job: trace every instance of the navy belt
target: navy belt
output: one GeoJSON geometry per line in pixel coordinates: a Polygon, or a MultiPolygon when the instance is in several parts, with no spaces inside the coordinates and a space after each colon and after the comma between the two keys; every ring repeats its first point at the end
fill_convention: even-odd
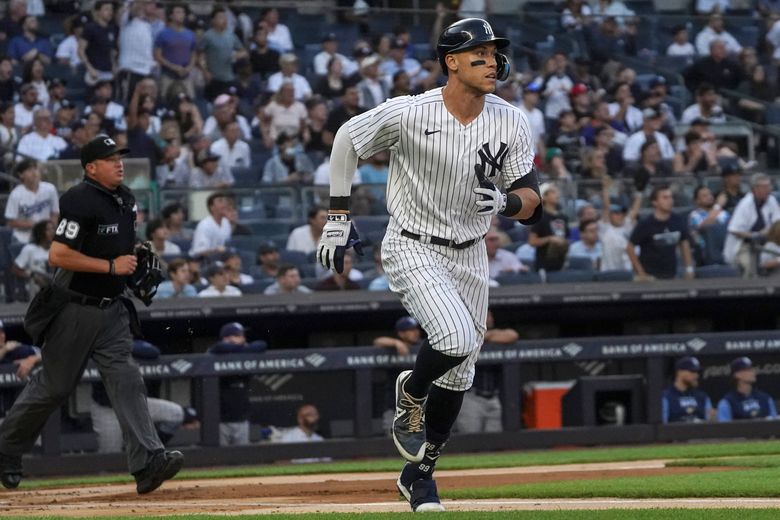
{"type": "Polygon", "coordinates": [[[105,297],[100,298],[71,292],[70,297],[70,302],[86,305],[95,306],[102,309],[107,308],[119,299],[119,297],[115,297],[111,298],[105,297]]]}
{"type": "Polygon", "coordinates": [[[475,244],[484,237],[468,240],[457,244],[454,240],[449,240],[434,236],[424,236],[405,230],[401,230],[401,235],[411,239],[423,242],[429,242],[432,244],[444,246],[456,249],[465,249],[475,244]]]}

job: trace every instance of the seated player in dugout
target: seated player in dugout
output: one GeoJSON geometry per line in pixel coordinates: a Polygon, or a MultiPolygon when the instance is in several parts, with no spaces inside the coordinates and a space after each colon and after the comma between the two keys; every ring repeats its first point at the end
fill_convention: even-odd
{"type": "Polygon", "coordinates": [[[730,370],[734,389],[726,394],[718,403],[717,412],[718,422],[724,422],[742,419],[777,419],[777,412],[774,400],[770,395],[755,388],[757,373],[750,358],[742,356],[732,361],[730,365],[730,370]]]}
{"type": "Polygon", "coordinates": [[[716,414],[710,399],[705,392],[698,389],[701,369],[700,361],[695,357],[684,357],[675,362],[675,376],[673,384],[665,390],[662,396],[662,423],[679,422],[701,422],[715,420],[716,414]]]}

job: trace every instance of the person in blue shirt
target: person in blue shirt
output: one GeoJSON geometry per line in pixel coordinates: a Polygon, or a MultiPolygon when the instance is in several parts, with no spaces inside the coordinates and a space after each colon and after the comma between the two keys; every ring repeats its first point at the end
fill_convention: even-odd
{"type": "Polygon", "coordinates": [[[756,378],[756,371],[750,358],[742,356],[732,361],[730,367],[734,388],[723,397],[718,404],[717,415],[719,422],[726,422],[743,419],[758,419],[762,418],[777,419],[777,411],[773,398],[766,393],[755,388],[756,378]]]}
{"type": "Polygon", "coordinates": [[[191,274],[188,262],[182,258],[177,258],[170,261],[168,265],[168,271],[169,279],[161,283],[154,298],[156,299],[187,297],[197,297],[197,292],[194,286],[189,283],[191,274]]]}
{"type": "Polygon", "coordinates": [[[48,38],[39,34],[39,26],[38,19],[33,16],[26,16],[22,22],[22,34],[12,38],[8,44],[7,53],[15,63],[27,63],[38,57],[45,64],[49,64],[54,53],[53,49],[48,38]]]}
{"type": "Polygon", "coordinates": [[[710,399],[705,392],[698,389],[701,366],[697,358],[693,357],[685,357],[678,360],[675,365],[675,376],[674,383],[663,392],[662,399],[662,422],[666,424],[672,422],[704,422],[714,418],[714,410],[710,399]]]}

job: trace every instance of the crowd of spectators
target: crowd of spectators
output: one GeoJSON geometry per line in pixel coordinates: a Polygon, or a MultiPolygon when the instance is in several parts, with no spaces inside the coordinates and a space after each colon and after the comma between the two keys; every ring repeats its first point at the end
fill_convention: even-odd
{"type": "MultiPolygon", "coordinates": [[[[306,224],[292,228],[286,220],[272,242],[236,240],[252,232],[231,189],[283,186],[293,188],[328,185],[330,147],[337,129],[352,117],[394,96],[418,93],[445,83],[428,41],[411,41],[416,32],[400,25],[387,34],[371,32],[370,19],[349,40],[328,29],[323,32],[318,52],[300,44],[275,8],[247,9],[238,4],[192,5],[144,1],[118,2],[98,0],[86,11],[48,13],[13,0],[0,23],[0,43],[5,51],[0,61],[0,160],[12,188],[5,211],[6,225],[12,228],[18,290],[5,299],[28,299],[45,280],[47,269],[36,260],[48,245],[42,229],[34,250],[21,250],[37,221],[57,222],[57,195],[52,184],[40,181],[40,164],[55,159],[77,159],[82,145],[101,132],[131,149],[130,157],[150,160],[152,182],[159,189],[209,189],[208,214],[192,231],[186,215],[195,212],[186,199],[163,208],[160,218],[142,222],[146,236],[164,258],[170,277],[157,296],[238,296],[244,293],[368,289],[387,290],[375,238],[373,255],[347,259],[347,276],[330,276],[315,266],[311,256],[321,231],[326,211],[311,205],[306,224]],[[61,34],[41,34],[41,18],[62,20],[61,34]]],[[[756,14],[767,29],[757,49],[740,43],[726,24],[731,2],[697,3],[696,11],[706,22],[699,31],[690,25],[672,28],[666,54],[688,59],[683,75],[693,103],[682,107],[665,74],[642,79],[625,61],[640,54],[637,14],[619,0],[570,0],[559,5],[561,35],[584,43],[579,56],[553,48],[542,54],[513,49],[514,73],[495,93],[527,114],[542,178],[545,218],[528,231],[498,218],[487,238],[492,278],[499,285],[506,275],[579,269],[629,272],[638,280],[694,275],[696,267],[729,264],[745,275],[774,273],[770,227],[780,216],[767,177],[753,177],[747,199],[741,188],[756,163],[744,160],[745,150],[714,132],[732,114],[761,123],[763,105],[747,98],[736,105],[725,103],[719,89],[738,88],[758,100],[774,101],[772,67],[780,26],[774,2],[758,2],[756,14]],[[678,123],[689,125],[684,137],[674,132],[678,123]],[[679,202],[685,185],[690,193],[687,201],[679,202]]],[[[389,156],[385,151],[361,162],[355,174],[354,214],[383,215],[389,156]]],[[[263,195],[264,217],[273,218],[301,214],[294,196],[263,195]]],[[[439,4],[431,34],[464,13],[439,4]]],[[[314,202],[324,203],[328,192],[324,187],[314,202]]],[[[488,7],[478,13],[492,17],[488,7]]]]}

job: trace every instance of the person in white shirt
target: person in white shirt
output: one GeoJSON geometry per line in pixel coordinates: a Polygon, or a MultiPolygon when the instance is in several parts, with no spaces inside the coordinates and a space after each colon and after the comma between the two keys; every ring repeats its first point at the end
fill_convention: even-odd
{"type": "Polygon", "coordinates": [[[268,32],[268,40],[269,46],[281,53],[294,51],[294,46],[289,29],[286,25],[279,23],[279,14],[277,9],[273,8],[266,8],[261,13],[261,20],[266,25],[268,32]]]}
{"type": "Polygon", "coordinates": [[[609,113],[612,118],[623,123],[630,133],[638,131],[642,126],[644,118],[641,110],[634,106],[635,100],[631,91],[630,83],[623,82],[616,85],[613,96],[615,102],[609,103],[609,113]]]}
{"type": "Polygon", "coordinates": [[[235,297],[242,296],[241,290],[234,286],[228,284],[228,277],[222,262],[215,262],[206,269],[206,277],[209,283],[208,287],[202,290],[198,294],[199,297],[235,297]]]}
{"type": "Polygon", "coordinates": [[[526,114],[536,144],[535,148],[537,155],[544,155],[544,144],[546,136],[546,129],[544,115],[541,110],[537,107],[540,97],[541,85],[534,81],[525,86],[522,95],[522,102],[519,107],[522,112],[526,114]]]}
{"type": "Polygon", "coordinates": [[[627,139],[623,149],[623,158],[626,162],[639,160],[642,146],[649,137],[653,137],[658,144],[662,158],[669,161],[673,160],[675,154],[674,149],[669,140],[664,134],[659,131],[663,123],[663,114],[652,108],[645,108],[642,113],[644,120],[641,129],[633,134],[627,139]]]}
{"type": "Polygon", "coordinates": [[[673,29],[673,42],[668,46],[666,54],[669,56],[675,56],[692,57],[696,54],[696,50],[693,44],[689,40],[689,36],[687,30],[684,26],[678,26],[673,29]]]}
{"type": "Polygon", "coordinates": [[[81,14],[77,14],[66,19],[63,24],[65,31],[68,36],[60,42],[56,49],[55,56],[59,63],[65,65],[69,65],[74,69],[81,64],[81,60],[78,54],[78,40],[81,36],[84,26],[88,20],[88,16],[81,14]]]}
{"type": "Polygon", "coordinates": [[[579,222],[580,239],[571,244],[568,251],[568,257],[586,257],[590,259],[594,270],[599,270],[601,264],[603,253],[603,246],[599,239],[599,225],[597,221],[592,219],[584,219],[579,222]]]}
{"type": "Polygon", "coordinates": [[[715,11],[722,13],[726,11],[732,7],[731,0],[696,0],[695,9],[696,13],[701,15],[713,13],[715,11]]]}
{"type": "Polygon", "coordinates": [[[322,436],[316,433],[320,416],[318,411],[314,405],[308,404],[301,405],[297,412],[297,426],[289,429],[283,433],[279,442],[285,443],[318,442],[324,440],[322,436]]]}
{"type": "Polygon", "coordinates": [[[282,264],[279,267],[275,282],[269,286],[264,291],[264,295],[289,294],[308,294],[312,292],[308,287],[301,285],[301,277],[298,268],[291,264],[282,264]]]}
{"type": "Polygon", "coordinates": [[[714,87],[708,83],[701,83],[696,90],[696,102],[684,110],[681,117],[681,123],[686,124],[691,124],[694,120],[702,119],[712,124],[725,123],[726,119],[722,108],[718,103],[719,97],[714,87]]]}
{"type": "Polygon", "coordinates": [[[414,88],[428,76],[428,72],[423,68],[419,61],[406,55],[407,44],[402,38],[396,38],[391,43],[387,59],[380,65],[380,71],[386,81],[392,81],[392,78],[400,71],[406,72],[411,82],[411,87],[414,88]]]}
{"type": "Polygon", "coordinates": [[[635,11],[628,8],[624,2],[620,0],[598,0],[594,5],[592,10],[593,14],[593,19],[596,23],[600,23],[606,18],[613,17],[622,31],[627,22],[631,21],[636,15],[635,11]]]}
{"type": "Polygon", "coordinates": [[[379,56],[374,54],[364,58],[360,64],[360,72],[363,79],[357,84],[359,96],[359,106],[367,110],[377,106],[389,98],[389,88],[387,82],[382,79],[379,72],[379,66],[380,60],[379,56]]]}
{"type": "Polygon", "coordinates": [[[267,90],[272,93],[277,92],[284,83],[292,83],[294,90],[294,96],[297,101],[304,101],[312,96],[312,89],[306,78],[297,73],[298,67],[298,59],[296,55],[292,53],[285,53],[280,56],[279,61],[281,70],[269,76],[267,83],[267,90]]]}
{"type": "Polygon", "coordinates": [[[35,224],[32,229],[30,243],[25,245],[13,263],[12,270],[17,277],[25,281],[26,296],[31,299],[43,287],[49,284],[51,280],[48,258],[49,251],[54,235],[54,223],[48,219],[35,224]]]}
{"type": "Polygon", "coordinates": [[[23,160],[15,166],[14,173],[23,182],[12,190],[7,201],[4,215],[7,222],[7,226],[13,229],[13,237],[20,243],[28,243],[30,239],[30,231],[36,223],[46,220],[56,222],[59,217],[59,203],[57,191],[53,184],[41,181],[41,176],[37,163],[33,160],[23,160]]]}
{"type": "Polygon", "coordinates": [[[189,252],[191,257],[207,256],[216,252],[223,252],[227,241],[231,238],[232,232],[231,226],[227,216],[231,203],[230,198],[225,192],[214,192],[207,199],[207,204],[209,215],[199,222],[194,233],[191,248],[189,252]]]}
{"type": "Polygon", "coordinates": [[[771,26],[765,37],[767,41],[771,44],[773,49],[772,58],[776,61],[780,60],[780,18],[778,18],[771,26]]]}
{"type": "Polygon", "coordinates": [[[220,128],[230,121],[235,120],[238,122],[243,138],[248,141],[252,138],[252,134],[250,125],[246,118],[242,115],[237,113],[237,107],[232,98],[229,94],[220,94],[214,101],[214,111],[206,120],[203,125],[202,133],[206,136],[213,142],[222,137],[220,128]]]}
{"type": "Polygon", "coordinates": [[[327,211],[321,207],[314,207],[309,210],[307,216],[308,223],[302,226],[297,227],[290,233],[286,247],[287,250],[296,251],[300,251],[307,254],[315,251],[321,237],[322,231],[327,219],[327,211]]]}
{"type": "Polygon", "coordinates": [[[313,62],[313,66],[315,74],[320,75],[326,75],[328,71],[327,69],[329,61],[333,58],[337,58],[342,64],[342,75],[347,78],[357,71],[357,64],[342,54],[338,53],[339,42],[336,33],[329,33],[322,39],[322,51],[315,56],[313,62]]]}
{"type": "Polygon", "coordinates": [[[15,112],[14,124],[22,134],[26,133],[32,126],[33,122],[33,115],[38,105],[38,91],[34,85],[27,83],[21,86],[19,101],[14,107],[15,112]]]}
{"type": "Polygon", "coordinates": [[[498,231],[495,227],[491,227],[485,236],[485,241],[488,260],[490,278],[494,279],[501,274],[523,272],[528,271],[528,267],[524,265],[512,252],[500,248],[500,237],[498,231]]]}
{"type": "Polygon", "coordinates": [[[154,42],[152,27],[149,21],[147,10],[156,8],[153,2],[134,2],[129,5],[129,12],[124,15],[128,18],[122,26],[119,34],[118,49],[118,90],[119,99],[127,102],[134,91],[137,82],[149,76],[156,65],[153,54],[154,42]]]}
{"type": "Polygon", "coordinates": [[[751,192],[745,195],[736,206],[728,226],[728,233],[724,246],[724,258],[726,262],[740,269],[745,277],[750,277],[756,273],[756,259],[752,249],[752,245],[759,245],[762,239],[766,237],[769,229],[774,222],[780,220],[780,207],[775,197],[771,194],[772,186],[770,177],[762,173],[756,173],[750,178],[751,192]]]}
{"type": "Polygon", "coordinates": [[[223,137],[212,144],[210,148],[211,153],[220,157],[220,167],[230,170],[235,167],[251,167],[251,153],[249,144],[240,139],[241,132],[237,121],[227,123],[222,129],[223,137]]]}
{"type": "Polygon", "coordinates": [[[709,18],[708,25],[698,33],[695,39],[696,50],[699,56],[710,56],[710,45],[713,40],[719,40],[724,42],[728,53],[736,55],[742,50],[742,46],[738,42],[735,37],[725,30],[724,21],[722,15],[718,13],[713,13],[709,18]]]}
{"type": "Polygon", "coordinates": [[[35,113],[33,121],[34,130],[21,138],[17,148],[17,154],[23,158],[29,158],[44,162],[58,157],[61,152],[67,148],[67,142],[60,137],[50,133],[52,126],[52,121],[51,112],[45,108],[39,108],[35,113]]]}
{"type": "Polygon", "coordinates": [[[602,180],[602,204],[603,208],[601,218],[598,224],[598,238],[602,245],[600,271],[632,271],[632,265],[626,251],[626,247],[636,222],[638,213],[642,202],[642,196],[640,192],[635,192],[632,205],[627,214],[626,209],[619,204],[613,204],[610,200],[610,191],[612,184],[612,179],[606,175],[602,180]]]}
{"type": "Polygon", "coordinates": [[[160,256],[167,255],[176,255],[181,254],[181,250],[179,246],[168,240],[169,236],[169,232],[162,219],[153,219],[147,223],[145,233],[146,238],[152,245],[153,252],[160,256]]]}

